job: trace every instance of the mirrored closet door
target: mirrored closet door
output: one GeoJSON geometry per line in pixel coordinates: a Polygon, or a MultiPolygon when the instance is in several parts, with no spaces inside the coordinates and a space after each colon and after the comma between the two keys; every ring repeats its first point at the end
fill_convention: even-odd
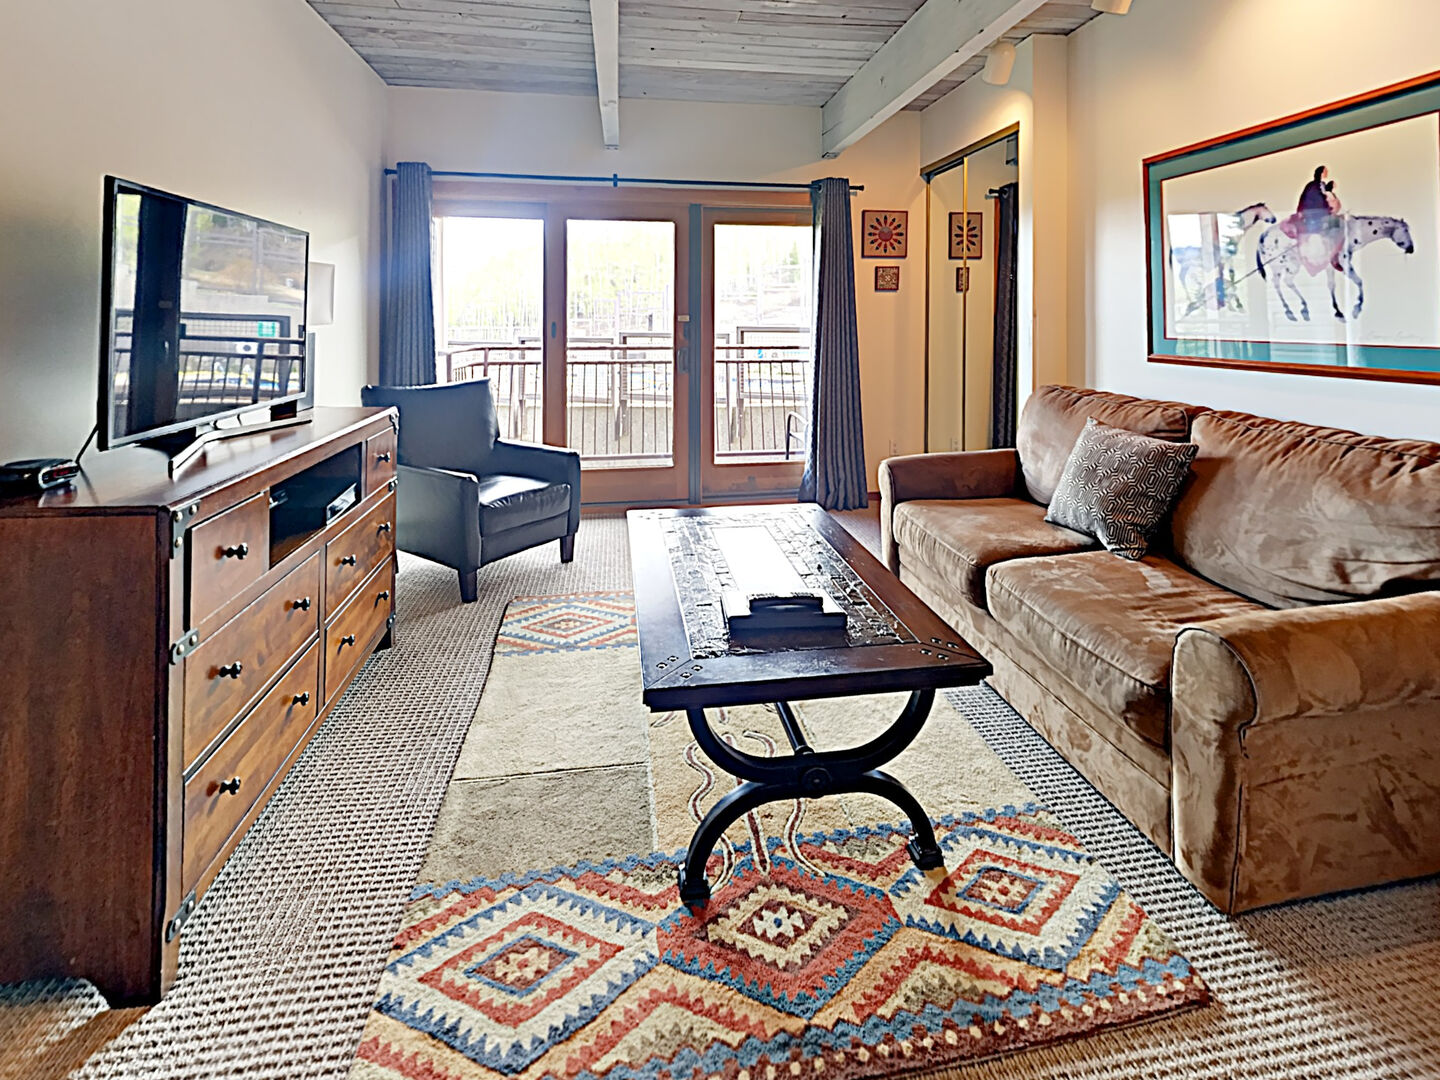
{"type": "Polygon", "coordinates": [[[1014,444],[1018,206],[1018,132],[1012,128],[929,167],[923,172],[929,186],[928,197],[927,449],[931,451],[973,450],[1014,444]]]}

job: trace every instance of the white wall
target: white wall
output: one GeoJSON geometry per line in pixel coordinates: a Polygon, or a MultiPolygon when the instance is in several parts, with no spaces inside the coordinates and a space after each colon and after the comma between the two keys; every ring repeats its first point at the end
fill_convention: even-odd
{"type": "Polygon", "coordinates": [[[834,160],[821,160],[819,108],[783,106],[704,104],[635,99],[621,101],[621,150],[603,150],[597,106],[591,98],[394,87],[391,92],[385,161],[423,160],[436,169],[578,175],[619,175],[674,179],[805,182],[824,176],[844,176],[867,189],[852,200],[856,249],[857,298],[867,470],[873,490],[879,461],[890,454],[918,452],[923,448],[924,308],[924,186],[918,176],[921,120],[916,113],[901,113],[834,160]],[[860,260],[861,209],[909,210],[911,238],[906,260],[860,260]],[[874,293],[873,268],[879,261],[901,265],[901,290],[897,293],[874,293]]]}
{"type": "Polygon", "coordinates": [[[1141,161],[1145,157],[1390,84],[1440,67],[1440,5],[1431,0],[1380,0],[1364,5],[1316,4],[1311,0],[1138,0],[1128,17],[1099,17],[1069,38],[1071,297],[1069,341],[1072,371],[1091,386],[1149,396],[1160,396],[1390,435],[1440,438],[1440,387],[1150,364],[1146,359],[1144,228],[1141,161]]]}
{"type": "Polygon", "coordinates": [[[94,422],[99,334],[101,178],[110,173],[306,229],[312,234],[311,259],[337,265],[335,325],[317,330],[317,399],[322,403],[356,402],[376,345],[372,268],[376,259],[385,89],[378,77],[300,0],[126,0],[48,0],[7,4],[0,22],[0,458],[73,454],[94,422]]]}

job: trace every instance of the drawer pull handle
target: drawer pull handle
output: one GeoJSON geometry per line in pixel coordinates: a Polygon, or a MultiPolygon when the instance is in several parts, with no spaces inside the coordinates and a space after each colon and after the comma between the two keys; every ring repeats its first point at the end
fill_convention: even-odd
{"type": "Polygon", "coordinates": [[[390,600],[390,590],[382,590],[377,595],[377,603],[390,600]]]}
{"type": "Polygon", "coordinates": [[[346,566],[355,566],[358,558],[354,555],[350,555],[339,558],[339,565],[346,566]]]}
{"type": "Polygon", "coordinates": [[[311,598],[307,596],[300,599],[293,601],[293,607],[298,610],[305,611],[310,610],[312,603],[311,598]]]}
{"type": "Polygon", "coordinates": [[[381,534],[391,533],[392,529],[392,523],[388,522],[384,522],[377,526],[377,532],[381,534]]]}
{"type": "Polygon", "coordinates": [[[216,676],[222,678],[238,679],[243,671],[243,663],[237,660],[227,665],[220,666],[216,672],[216,676]]]}
{"type": "Polygon", "coordinates": [[[242,542],[237,545],[227,547],[222,550],[222,558],[233,558],[241,560],[245,559],[249,553],[249,546],[247,542],[242,542]]]}
{"type": "Polygon", "coordinates": [[[344,636],[341,640],[339,644],[341,648],[348,646],[354,646],[357,641],[354,634],[344,636]]]}
{"type": "Polygon", "coordinates": [[[377,453],[376,458],[377,462],[386,463],[391,462],[391,453],[387,451],[383,452],[377,453]]]}
{"type": "Polygon", "coordinates": [[[308,705],[310,699],[310,695],[308,691],[295,695],[293,698],[293,703],[301,706],[308,705]]]}
{"type": "Polygon", "coordinates": [[[237,794],[240,788],[242,780],[241,776],[234,776],[227,781],[219,782],[218,787],[217,794],[237,794]]]}

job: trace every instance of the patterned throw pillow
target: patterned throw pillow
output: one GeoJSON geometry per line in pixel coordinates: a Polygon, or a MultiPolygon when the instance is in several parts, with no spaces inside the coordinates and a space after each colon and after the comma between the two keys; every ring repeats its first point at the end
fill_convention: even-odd
{"type": "Polygon", "coordinates": [[[1068,458],[1044,520],[1095,537],[1112,553],[1134,560],[1144,557],[1152,536],[1175,499],[1199,448],[1194,443],[1173,443],[1106,425],[1092,418],[1087,421],[1068,458]]]}

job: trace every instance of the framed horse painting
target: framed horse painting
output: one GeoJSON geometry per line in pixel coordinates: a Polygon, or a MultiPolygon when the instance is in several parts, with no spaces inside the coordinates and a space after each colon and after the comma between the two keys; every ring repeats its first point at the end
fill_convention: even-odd
{"type": "Polygon", "coordinates": [[[1440,383],[1440,72],[1150,158],[1144,161],[1150,359],[1154,362],[1236,367],[1304,374],[1440,383]]]}

